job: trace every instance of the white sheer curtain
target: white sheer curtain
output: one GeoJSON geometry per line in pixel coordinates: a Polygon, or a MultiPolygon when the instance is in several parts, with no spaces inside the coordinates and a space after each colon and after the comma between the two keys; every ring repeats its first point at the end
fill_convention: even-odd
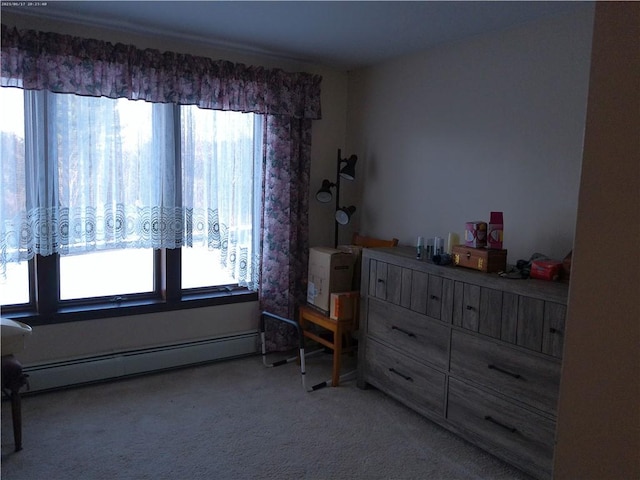
{"type": "Polygon", "coordinates": [[[116,100],[67,94],[47,94],[48,155],[36,155],[33,160],[47,157],[48,175],[54,184],[54,193],[48,197],[53,203],[48,218],[54,221],[59,238],[48,244],[62,254],[117,248],[173,248],[180,244],[182,217],[175,191],[175,155],[173,110],[170,105],[120,99],[116,100]]]}
{"type": "Polygon", "coordinates": [[[256,220],[256,188],[260,188],[262,128],[260,115],[200,109],[196,107],[35,91],[24,91],[24,135],[3,132],[2,151],[3,194],[0,209],[0,263],[30,259],[35,254],[48,255],[54,253],[69,255],[102,250],[132,248],[174,248],[199,245],[218,252],[219,264],[210,267],[224,269],[228,278],[243,286],[255,288],[257,279],[256,220]]]}
{"type": "Polygon", "coordinates": [[[0,173],[2,181],[0,199],[0,276],[6,275],[7,259],[17,264],[20,260],[25,260],[29,258],[28,246],[22,237],[28,236],[28,232],[22,232],[22,219],[26,217],[27,203],[25,186],[27,175],[25,161],[25,119],[23,90],[16,88],[1,88],[0,93],[0,105],[3,113],[0,117],[1,142],[0,147],[0,173]]]}
{"type": "Polygon", "coordinates": [[[182,202],[185,212],[185,242],[186,246],[203,247],[219,251],[219,258],[226,271],[242,286],[254,285],[257,280],[257,273],[259,218],[255,211],[259,199],[262,159],[262,116],[254,114],[200,109],[195,106],[181,106],[180,110],[181,122],[182,192],[182,202]]]}

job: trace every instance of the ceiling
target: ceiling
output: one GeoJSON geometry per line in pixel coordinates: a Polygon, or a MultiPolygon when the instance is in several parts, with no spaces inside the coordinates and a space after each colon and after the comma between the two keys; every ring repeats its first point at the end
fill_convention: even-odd
{"type": "Polygon", "coordinates": [[[441,43],[453,41],[485,32],[509,28],[550,15],[560,15],[590,2],[562,1],[278,1],[50,1],[43,6],[27,7],[2,7],[3,11],[48,17],[129,31],[184,39],[217,47],[310,62],[347,70],[374,64],[394,57],[419,51],[441,43]]]}

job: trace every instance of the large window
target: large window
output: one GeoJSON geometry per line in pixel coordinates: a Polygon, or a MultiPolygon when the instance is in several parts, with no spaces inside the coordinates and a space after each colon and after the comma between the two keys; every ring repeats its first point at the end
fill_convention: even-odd
{"type": "Polygon", "coordinates": [[[173,297],[188,294],[190,289],[202,293],[250,286],[255,274],[253,260],[257,254],[256,204],[260,197],[254,192],[261,184],[262,145],[262,119],[260,115],[200,109],[196,107],[23,90],[18,88],[0,88],[0,101],[4,113],[2,117],[0,229],[0,301],[4,306],[36,305],[36,293],[43,289],[38,283],[47,282],[49,302],[60,306],[146,298],[166,298],[168,288],[173,289],[173,297]]]}

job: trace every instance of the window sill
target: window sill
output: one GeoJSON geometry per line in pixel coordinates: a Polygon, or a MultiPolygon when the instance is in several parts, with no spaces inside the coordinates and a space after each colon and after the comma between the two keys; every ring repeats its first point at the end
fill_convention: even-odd
{"type": "Polygon", "coordinates": [[[63,305],[56,311],[50,314],[42,314],[32,311],[22,311],[4,312],[4,316],[35,326],[99,319],[155,313],[239,303],[258,301],[257,292],[245,290],[236,290],[211,293],[190,293],[183,295],[182,299],[174,301],[167,301],[159,299],[141,299],[127,300],[117,303],[112,302],[96,303],[88,305],[63,305]]]}

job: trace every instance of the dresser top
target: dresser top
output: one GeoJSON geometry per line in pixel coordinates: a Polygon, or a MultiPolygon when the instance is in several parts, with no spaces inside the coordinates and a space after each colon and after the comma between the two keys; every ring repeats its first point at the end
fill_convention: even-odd
{"type": "Polygon", "coordinates": [[[415,247],[399,246],[395,247],[371,248],[363,249],[363,259],[371,258],[430,274],[438,275],[455,281],[459,281],[480,286],[555,302],[563,304],[567,303],[569,287],[566,283],[546,281],[534,279],[518,279],[503,277],[495,273],[486,273],[467,268],[451,265],[441,266],[427,260],[417,260],[415,247]]]}

